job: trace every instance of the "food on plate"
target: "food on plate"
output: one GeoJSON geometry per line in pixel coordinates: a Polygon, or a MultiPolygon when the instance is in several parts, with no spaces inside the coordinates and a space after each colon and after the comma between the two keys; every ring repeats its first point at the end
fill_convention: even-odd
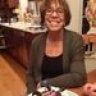
{"type": "Polygon", "coordinates": [[[51,87],[49,91],[49,88],[45,87],[42,87],[37,90],[38,91],[33,92],[32,96],[61,96],[61,94],[59,90],[59,88],[51,87]]]}

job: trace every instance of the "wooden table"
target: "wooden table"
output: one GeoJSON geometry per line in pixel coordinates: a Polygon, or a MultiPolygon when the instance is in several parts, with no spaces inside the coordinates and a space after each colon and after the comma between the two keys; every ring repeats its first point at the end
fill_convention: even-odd
{"type": "Polygon", "coordinates": [[[90,33],[92,34],[84,34],[82,35],[84,43],[84,45],[88,45],[88,49],[87,50],[91,51],[89,52],[93,51],[93,44],[96,44],[96,34],[90,33]]]}
{"type": "Polygon", "coordinates": [[[92,43],[96,43],[96,34],[83,34],[82,36],[85,44],[92,43]]]}
{"type": "Polygon", "coordinates": [[[90,34],[88,35],[89,41],[89,42],[94,43],[96,43],[96,34],[90,34]]]}
{"type": "MultiPolygon", "coordinates": [[[[88,73],[88,77],[87,75],[88,81],[86,82],[90,83],[92,83],[96,82],[96,69],[88,73]]],[[[79,96],[86,96],[83,94],[83,90],[82,87],[78,87],[80,88],[71,88],[70,90],[77,93],[79,96]]]]}

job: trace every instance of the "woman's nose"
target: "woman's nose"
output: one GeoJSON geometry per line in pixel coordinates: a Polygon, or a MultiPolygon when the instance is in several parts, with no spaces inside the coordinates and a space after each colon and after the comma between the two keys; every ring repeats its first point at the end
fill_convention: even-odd
{"type": "Polygon", "coordinates": [[[53,11],[52,13],[52,17],[58,17],[58,15],[56,11],[53,11]]]}

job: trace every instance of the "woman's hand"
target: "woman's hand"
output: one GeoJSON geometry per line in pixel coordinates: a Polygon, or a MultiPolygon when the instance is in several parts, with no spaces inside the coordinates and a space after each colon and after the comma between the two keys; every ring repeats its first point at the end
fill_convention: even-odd
{"type": "Polygon", "coordinates": [[[41,88],[41,84],[40,81],[37,85],[37,89],[41,88]]]}

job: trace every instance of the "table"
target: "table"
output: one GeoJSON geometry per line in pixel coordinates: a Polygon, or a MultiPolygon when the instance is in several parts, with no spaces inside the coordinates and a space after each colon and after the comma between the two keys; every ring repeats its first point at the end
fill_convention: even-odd
{"type": "MultiPolygon", "coordinates": [[[[96,82],[96,69],[94,70],[90,72],[89,72],[87,76],[88,80],[87,82],[89,83],[93,83],[96,82]]],[[[82,87],[77,87],[79,88],[72,88],[68,90],[70,90],[76,93],[80,96],[84,96],[82,87]]]]}
{"type": "Polygon", "coordinates": [[[90,34],[89,36],[88,34],[89,42],[96,43],[96,34],[90,34]]]}
{"type": "Polygon", "coordinates": [[[90,33],[92,34],[84,34],[82,35],[84,43],[84,45],[87,45],[88,47],[88,49],[86,50],[90,49],[88,50],[93,51],[93,44],[96,44],[96,34],[94,33],[90,33]]]}
{"type": "Polygon", "coordinates": [[[85,44],[90,43],[96,43],[96,34],[83,34],[82,36],[85,44]]]}

